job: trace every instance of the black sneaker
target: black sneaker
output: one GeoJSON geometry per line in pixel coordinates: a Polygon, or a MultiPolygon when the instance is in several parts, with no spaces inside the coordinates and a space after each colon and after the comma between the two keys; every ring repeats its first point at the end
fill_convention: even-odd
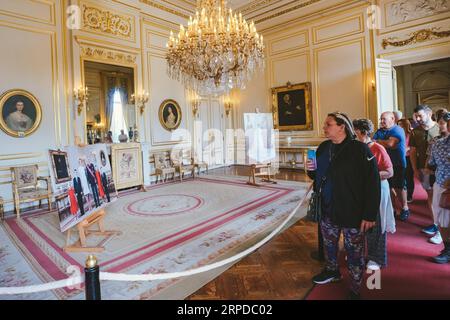
{"type": "Polygon", "coordinates": [[[450,262],[450,249],[447,248],[442,251],[441,250],[441,254],[435,257],[433,257],[433,259],[436,263],[441,264],[447,263],[450,262]]]}
{"type": "Polygon", "coordinates": [[[342,277],[339,271],[333,271],[326,269],[325,269],[319,274],[315,275],[312,279],[313,282],[317,284],[325,284],[331,282],[335,282],[339,281],[343,278],[342,277]]]}
{"type": "Polygon", "coordinates": [[[352,290],[351,289],[347,297],[347,300],[361,300],[361,296],[360,294],[355,292],[352,290]]]}
{"type": "Polygon", "coordinates": [[[402,221],[406,221],[409,217],[410,214],[409,209],[402,209],[400,215],[400,220],[402,221]]]}

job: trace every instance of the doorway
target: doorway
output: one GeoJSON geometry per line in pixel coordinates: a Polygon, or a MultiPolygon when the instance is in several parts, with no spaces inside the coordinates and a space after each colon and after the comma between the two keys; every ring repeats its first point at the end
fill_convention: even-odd
{"type": "Polygon", "coordinates": [[[401,110],[406,118],[411,118],[415,107],[420,104],[425,104],[429,106],[433,109],[433,113],[440,108],[450,109],[450,58],[441,59],[399,66],[394,67],[396,76],[396,80],[398,109],[401,110]]]}

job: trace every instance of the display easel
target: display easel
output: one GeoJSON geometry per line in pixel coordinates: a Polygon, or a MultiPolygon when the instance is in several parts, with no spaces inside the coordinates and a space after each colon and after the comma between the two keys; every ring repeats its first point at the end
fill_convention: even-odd
{"type": "Polygon", "coordinates": [[[123,234],[119,231],[114,231],[112,230],[108,231],[104,230],[103,220],[106,213],[104,209],[100,209],[90,215],[85,219],[76,225],[79,237],[79,240],[71,244],[69,244],[71,240],[71,234],[72,228],[67,231],[66,246],[62,249],[66,252],[100,252],[104,251],[104,247],[97,246],[89,247],[87,246],[86,239],[89,235],[96,235],[100,236],[109,237],[113,235],[118,235],[123,234]],[[98,230],[89,230],[90,227],[95,224],[98,224],[98,230]]]}
{"type": "Polygon", "coordinates": [[[263,182],[266,182],[274,184],[278,183],[273,179],[274,175],[271,172],[271,163],[266,163],[268,164],[252,164],[250,168],[249,180],[247,184],[255,186],[260,186],[260,185],[256,183],[256,177],[264,177],[260,180],[263,182]]]}

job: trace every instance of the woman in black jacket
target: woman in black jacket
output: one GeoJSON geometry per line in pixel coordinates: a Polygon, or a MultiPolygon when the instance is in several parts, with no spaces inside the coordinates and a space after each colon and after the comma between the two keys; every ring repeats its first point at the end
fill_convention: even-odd
{"type": "Polygon", "coordinates": [[[380,197],[380,180],[376,160],[367,145],[356,140],[351,120],[343,113],[336,112],[328,114],[323,127],[325,136],[329,139],[320,144],[317,150],[316,169],[312,161],[308,161],[308,174],[314,181],[315,191],[321,190],[322,215],[320,225],[324,243],[326,266],[324,270],[313,278],[313,282],[320,284],[341,280],[338,263],[338,244],[340,235],[342,230],[344,237],[344,244],[347,256],[347,263],[352,282],[349,298],[358,299],[365,267],[364,254],[364,234],[374,226],[379,211],[380,197]]]}

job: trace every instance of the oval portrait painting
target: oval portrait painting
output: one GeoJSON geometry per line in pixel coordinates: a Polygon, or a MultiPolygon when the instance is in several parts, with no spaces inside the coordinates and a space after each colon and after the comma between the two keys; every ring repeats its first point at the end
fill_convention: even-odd
{"type": "Polygon", "coordinates": [[[170,99],[163,101],[159,109],[159,117],[161,125],[167,130],[171,131],[176,129],[180,126],[182,116],[180,107],[176,101],[170,99]]]}
{"type": "Polygon", "coordinates": [[[37,99],[30,93],[24,90],[11,90],[4,93],[0,98],[0,128],[9,135],[15,137],[24,137],[33,133],[40,125],[42,114],[41,107],[37,99]]]}

